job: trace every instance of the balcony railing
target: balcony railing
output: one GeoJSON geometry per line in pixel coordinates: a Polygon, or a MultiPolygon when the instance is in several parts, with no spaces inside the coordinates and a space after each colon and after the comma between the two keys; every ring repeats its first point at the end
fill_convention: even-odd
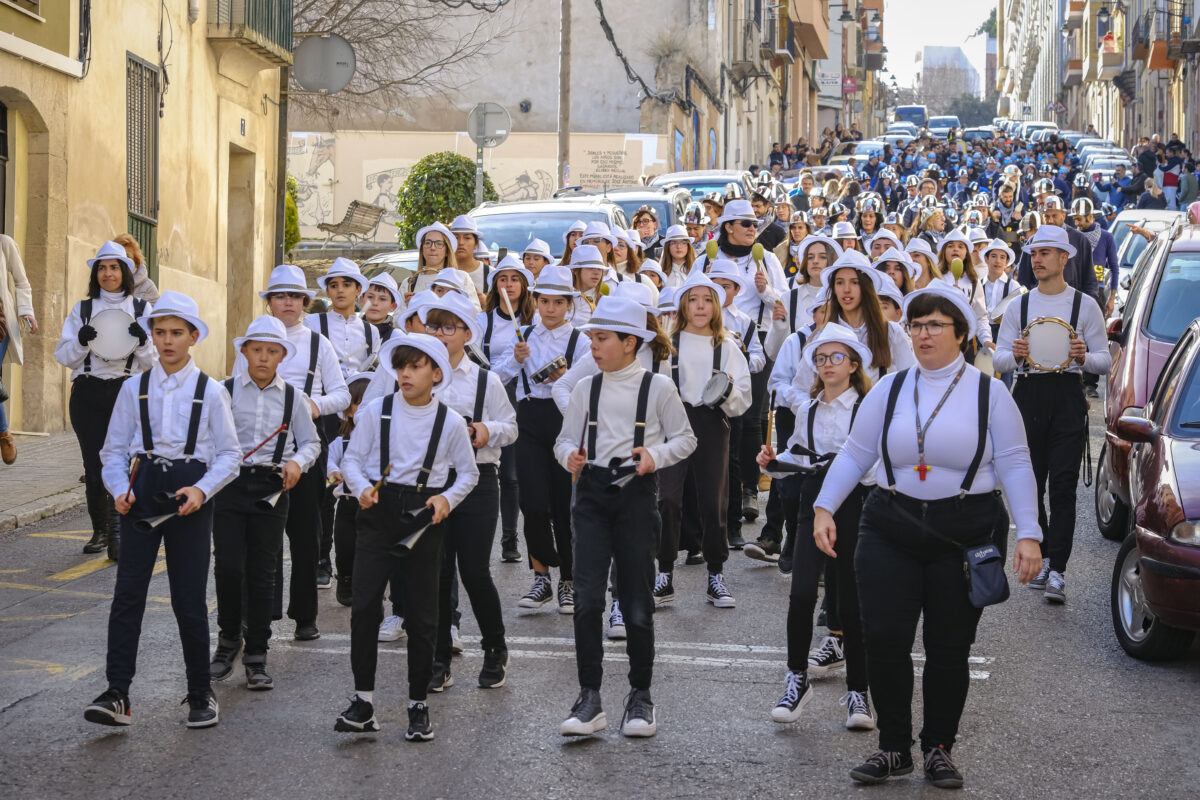
{"type": "Polygon", "coordinates": [[[284,66],[292,64],[293,10],[292,0],[210,0],[208,7],[208,39],[236,43],[255,53],[272,66],[284,66]]]}

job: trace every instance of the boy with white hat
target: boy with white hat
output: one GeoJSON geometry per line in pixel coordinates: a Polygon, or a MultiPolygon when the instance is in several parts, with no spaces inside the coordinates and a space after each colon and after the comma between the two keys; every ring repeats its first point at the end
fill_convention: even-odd
{"type": "Polygon", "coordinates": [[[344,376],[367,370],[379,348],[380,340],[379,332],[366,320],[356,315],[356,304],[367,288],[367,281],[356,264],[348,259],[340,257],[335,259],[329,270],[316,281],[329,297],[331,310],[306,316],[304,323],[310,330],[319,331],[333,346],[344,376]]]}
{"type": "Polygon", "coordinates": [[[1068,285],[1063,272],[1076,253],[1064,228],[1043,224],[1024,247],[1039,285],[1008,307],[1000,326],[993,367],[1000,373],[1015,371],[1018,378],[1012,394],[1024,419],[1031,459],[1039,490],[1039,516],[1042,528],[1043,568],[1029,587],[1044,590],[1047,602],[1065,603],[1065,571],[1072,547],[1075,524],[1078,473],[1088,434],[1087,404],[1081,380],[1083,371],[1104,375],[1112,368],[1103,316],[1095,299],[1068,285]],[[1067,321],[1075,334],[1069,341],[1069,365],[1059,372],[1037,371],[1032,368],[1030,343],[1022,333],[1030,321],[1046,316],[1067,321]],[[1045,512],[1042,493],[1049,483],[1049,517],[1045,512]]]}
{"type": "Polygon", "coordinates": [[[574,389],[554,449],[559,465],[577,477],[572,518],[576,533],[576,610],[574,622],[580,693],[560,731],[563,736],[591,735],[607,726],[600,698],[605,592],[613,563],[619,575],[615,592],[625,618],[631,689],[626,701],[621,730],[628,737],[649,737],[656,733],[656,717],[649,691],[653,668],[654,561],[660,533],[657,470],[677,463],[693,452],[697,444],[680,397],[669,377],[648,372],[638,361],[637,350],[655,336],[648,328],[645,307],[631,300],[609,297],[601,298],[591,321],[582,327],[591,339],[591,352],[601,373],[583,379],[574,389]],[[581,429],[586,431],[583,444],[576,438],[581,429]]]}
{"type": "Polygon", "coordinates": [[[384,270],[369,280],[363,296],[362,318],[373,325],[378,332],[380,345],[388,340],[396,331],[394,315],[402,300],[398,284],[392,276],[384,270]]]}
{"type": "Polygon", "coordinates": [[[241,453],[227,394],[195,365],[189,350],[209,333],[194,300],[174,291],[165,291],[153,309],[139,320],[154,342],[159,358],[157,365],[122,385],[101,454],[104,482],[121,516],[121,545],[109,619],[106,676],[110,687],[86,708],[85,720],[120,727],[131,723],[129,691],[133,677],[151,573],[160,547],[165,544],[173,610],[179,627],[187,673],[188,727],[210,727],[219,721],[218,703],[211,689],[208,660],[209,628],[205,601],[214,506],[209,500],[237,474],[241,453]]]}
{"type": "Polygon", "coordinates": [[[278,365],[295,350],[287,339],[285,326],[278,319],[264,315],[251,322],[244,336],[233,339],[234,346],[247,360],[247,370],[223,382],[230,399],[242,456],[239,475],[216,496],[214,521],[214,574],[217,600],[218,642],[209,669],[213,680],[225,680],[231,673],[245,636],[243,658],[248,690],[270,690],[274,684],[266,669],[266,656],[270,637],[276,562],[280,553],[289,504],[289,493],[304,472],[315,463],[322,449],[315,425],[298,391],[278,376],[278,365]]]}

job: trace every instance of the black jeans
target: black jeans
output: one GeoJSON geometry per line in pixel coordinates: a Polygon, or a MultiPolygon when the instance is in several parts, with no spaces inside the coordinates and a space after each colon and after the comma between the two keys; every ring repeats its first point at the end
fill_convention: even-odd
{"type": "Polygon", "coordinates": [[[520,402],[517,409],[519,436],[515,445],[520,487],[520,509],[524,516],[526,544],[529,558],[538,560],[545,568],[560,567],[560,580],[572,580],[571,477],[556,461],[553,451],[554,444],[562,425],[562,417],[553,400],[528,399],[520,402]]]}
{"type": "MultiPolygon", "coordinates": [[[[793,503],[787,506],[781,502],[781,479],[772,480],[765,511],[765,520],[761,533],[761,537],[778,543],[782,542],[782,535],[785,528],[794,532],[796,507],[793,503]]],[[[777,437],[777,450],[784,451],[793,433],[796,420],[793,412],[787,407],[778,407],[775,412],[774,420],[777,437]]]]}
{"type": "Polygon", "coordinates": [[[335,565],[338,577],[352,577],[356,549],[357,529],[356,519],[359,509],[358,499],[347,495],[337,497],[334,515],[335,565]]]}
{"type": "MultiPolygon", "coordinates": [[[[323,484],[321,499],[321,526],[319,556],[320,560],[329,561],[334,543],[334,507],[335,499],[333,495],[334,487],[328,487],[323,484]]],[[[337,413],[320,417],[316,422],[322,442],[322,451],[314,467],[322,477],[327,474],[328,443],[339,436],[341,420],[337,413]]]]}
{"type": "Polygon", "coordinates": [[[164,546],[172,606],[182,642],[189,693],[210,689],[209,666],[209,634],[206,592],[213,517],[213,502],[207,502],[197,511],[185,517],[173,517],[150,532],[140,532],[134,528],[134,521],[177,511],[178,501],[160,502],[155,498],[156,493],[194,485],[206,472],[206,465],[200,461],[149,462],[142,455],[133,490],[136,499],[131,512],[121,517],[121,540],[114,593],[109,616],[106,676],[110,687],[128,694],[135,673],[138,648],[148,589],[160,545],[164,546]]]}
{"type": "Polygon", "coordinates": [[[922,747],[954,746],[969,687],[969,653],[982,612],[969,603],[963,569],[962,546],[991,540],[1002,531],[1007,534],[1008,519],[998,495],[991,493],[926,503],[876,487],[863,505],[855,563],[868,661],[868,676],[878,715],[879,749],[905,752],[911,748],[913,675],[912,651],[917,623],[923,614],[923,640],[926,659],[923,677],[924,724],[920,736],[922,747]],[[898,506],[961,545],[957,546],[935,539],[899,514],[898,506]]]}
{"type": "MultiPolygon", "coordinates": [[[[325,487],[324,472],[315,466],[304,472],[290,493],[286,530],[291,558],[291,567],[287,616],[296,621],[297,625],[315,624],[318,611],[316,577],[321,531],[321,515],[320,508],[325,487]]],[[[276,562],[273,617],[282,618],[283,580],[283,551],[281,546],[276,562]]]]}
{"type": "Polygon", "coordinates": [[[81,374],[72,384],[69,406],[70,421],[80,447],[85,477],[85,493],[89,515],[95,531],[101,531],[109,509],[110,499],[101,475],[102,467],[99,454],[105,440],[112,412],[124,379],[103,379],[81,374]]]}
{"type": "Polygon", "coordinates": [[[1087,406],[1079,376],[1068,372],[1019,378],[1012,394],[1023,416],[1033,470],[1037,481],[1039,505],[1039,523],[1043,533],[1042,552],[1050,561],[1050,569],[1065,573],[1072,548],[1076,517],[1076,494],[1080,467],[1088,433],[1087,406]],[[1049,516],[1043,499],[1048,486],[1049,516]]]}
{"type": "Polygon", "coordinates": [[[742,502],[741,453],[747,414],[736,417],[728,418],[729,428],[729,448],[726,460],[728,467],[726,474],[725,512],[726,536],[740,535],[742,522],[742,502]]]}
{"type": "Polygon", "coordinates": [[[764,440],[764,432],[768,408],[767,397],[767,383],[773,364],[769,359],[761,371],[751,374],[752,401],[750,407],[742,417],[743,426],[739,459],[741,473],[738,477],[743,491],[757,493],[760,471],[756,460],[764,440]]]}
{"type": "Polygon", "coordinates": [[[701,546],[710,574],[720,573],[728,556],[728,544],[724,519],[729,481],[727,473],[729,461],[729,421],[721,411],[701,406],[687,406],[686,411],[692,428],[697,438],[697,448],[687,459],[658,472],[659,503],[658,510],[661,517],[661,542],[657,548],[659,572],[671,573],[680,547],[683,506],[688,478],[695,480],[697,507],[701,528],[701,546]]]}
{"type": "Polygon", "coordinates": [[[456,564],[482,636],[482,649],[505,648],[505,630],[498,593],[490,573],[490,561],[499,511],[500,491],[496,465],[479,464],[479,482],[470,494],[451,513],[444,524],[444,548],[439,588],[436,660],[448,664],[452,656],[450,630],[455,606],[451,590],[457,586],[456,564]]]}
{"type": "MultiPolygon", "coordinates": [[[[787,623],[789,671],[807,672],[807,659],[812,640],[819,579],[830,560],[817,548],[813,535],[813,503],[819,493],[823,478],[807,475],[799,481],[798,515],[787,623]]],[[[846,685],[848,690],[865,692],[869,686],[854,565],[861,507],[869,489],[859,484],[842,504],[834,516],[837,533],[835,547],[838,557],[829,564],[840,577],[835,587],[826,586],[826,596],[833,595],[842,615],[843,645],[846,662],[846,685]]]]}
{"type": "Polygon", "coordinates": [[[353,576],[353,601],[351,613],[351,664],[356,690],[374,691],[378,652],[378,629],[383,617],[383,595],[396,567],[404,574],[403,587],[406,617],[409,700],[425,701],[432,672],[438,616],[438,588],[443,548],[444,523],[428,527],[409,553],[397,548],[403,534],[393,522],[404,512],[422,506],[436,491],[419,492],[387,483],[380,491],[380,501],[373,507],[359,511],[357,543],[353,576]]]}
{"type": "Polygon", "coordinates": [[[612,473],[608,470],[590,467],[582,471],[578,480],[572,517],[575,527],[575,600],[574,629],[580,688],[600,689],[603,675],[603,620],[610,567],[614,562],[620,577],[615,589],[627,630],[626,648],[629,661],[629,682],[633,689],[649,689],[652,681],[654,652],[653,607],[654,555],[658,549],[661,525],[658,507],[658,483],[654,474],[637,477],[617,492],[609,492],[612,473]]]}
{"type": "Polygon", "coordinates": [[[288,513],[289,495],[285,491],[271,510],[259,509],[255,503],[283,489],[279,473],[267,467],[248,467],[242,469],[238,477],[214,497],[213,548],[218,630],[225,643],[234,645],[241,640],[243,621],[246,627],[245,656],[266,655],[270,638],[275,582],[275,565],[282,548],[283,532],[288,513]]]}

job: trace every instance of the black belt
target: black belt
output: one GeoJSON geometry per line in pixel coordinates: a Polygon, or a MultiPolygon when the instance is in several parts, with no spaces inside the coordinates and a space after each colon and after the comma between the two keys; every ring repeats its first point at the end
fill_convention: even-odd
{"type": "Polygon", "coordinates": [[[401,497],[408,495],[417,495],[425,497],[431,497],[442,493],[450,486],[419,488],[413,485],[404,485],[392,483],[385,483],[379,491],[383,492],[401,497]]]}
{"type": "Polygon", "coordinates": [[[1077,383],[1081,381],[1083,373],[1070,371],[1056,372],[1044,372],[1031,371],[1027,372],[1018,372],[1016,376],[1020,379],[1038,379],[1045,382],[1049,382],[1056,379],[1063,382],[1072,381],[1077,383]]]}
{"type": "Polygon", "coordinates": [[[239,476],[259,476],[280,475],[280,468],[272,465],[252,465],[250,466],[241,466],[239,470],[239,476]]]}
{"type": "Polygon", "coordinates": [[[889,492],[886,488],[876,486],[879,491],[892,502],[910,511],[919,513],[925,511],[940,511],[946,509],[953,509],[964,510],[992,503],[1000,497],[999,489],[987,492],[968,494],[963,497],[954,496],[929,500],[923,500],[898,492],[889,492]]]}

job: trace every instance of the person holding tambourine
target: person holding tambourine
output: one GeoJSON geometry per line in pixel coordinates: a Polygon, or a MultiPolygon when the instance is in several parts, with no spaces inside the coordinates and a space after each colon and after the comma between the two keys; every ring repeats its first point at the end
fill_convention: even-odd
{"type": "Polygon", "coordinates": [[[872,784],[912,772],[912,646],[921,616],[926,659],[923,678],[924,723],[920,736],[926,778],[939,788],[961,787],[964,778],[950,758],[969,688],[969,658],[982,608],[1007,597],[1002,548],[1008,533],[1008,516],[998,490],[1003,485],[1019,537],[1012,567],[1026,583],[1039,569],[1035,484],[1019,410],[1002,385],[965,362],[962,352],[975,327],[974,312],[961,291],[940,281],[905,297],[905,319],[915,347],[917,366],[883,377],[863,401],[850,434],[829,469],[814,505],[813,535],[820,551],[837,560],[840,535],[835,516],[868,471],[874,469],[877,484],[863,504],[854,559],[868,662],[867,673],[877,715],[880,749],[850,773],[855,782],[872,784]]]}
{"type": "Polygon", "coordinates": [[[1076,485],[1088,434],[1088,408],[1081,379],[1082,373],[1106,374],[1112,368],[1103,316],[1094,298],[1067,285],[1063,271],[1076,252],[1063,227],[1042,225],[1024,247],[1039,285],[1008,307],[1000,326],[994,365],[998,372],[1016,371],[1017,381],[1012,393],[1024,418],[1038,490],[1039,523],[1043,533],[1043,562],[1041,571],[1030,586],[1044,591],[1048,602],[1065,603],[1065,572],[1072,547],[1076,513],[1076,485]],[[1048,484],[1049,516],[1042,498],[1048,484]]]}
{"type": "Polygon", "coordinates": [[[108,240],[87,263],[91,272],[87,298],[75,304],[64,323],[61,336],[55,348],[55,359],[72,370],[69,415],[80,446],[85,474],[85,497],[93,534],[83,548],[84,553],[98,553],[107,548],[109,557],[116,561],[119,550],[119,519],[112,498],[104,487],[99,456],[121,385],[127,377],[144,372],[156,363],[156,352],[147,332],[135,321],[146,311],[147,303],[134,297],[134,264],[120,244],[108,240]]]}

